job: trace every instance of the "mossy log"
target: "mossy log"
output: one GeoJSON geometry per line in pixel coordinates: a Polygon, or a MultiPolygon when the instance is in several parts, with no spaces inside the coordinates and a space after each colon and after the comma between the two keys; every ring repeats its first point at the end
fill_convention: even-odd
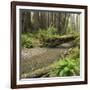
{"type": "Polygon", "coordinates": [[[45,46],[55,47],[61,44],[65,43],[70,42],[76,39],[77,36],[69,35],[63,35],[65,36],[51,38],[46,39],[44,45],[45,43],[45,46]]]}

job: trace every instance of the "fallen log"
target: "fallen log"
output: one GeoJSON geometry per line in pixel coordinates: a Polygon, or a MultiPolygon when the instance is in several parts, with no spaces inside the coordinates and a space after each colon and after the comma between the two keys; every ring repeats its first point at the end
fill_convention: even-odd
{"type": "Polygon", "coordinates": [[[48,67],[45,68],[45,67],[42,68],[34,71],[32,72],[27,73],[22,75],[21,78],[35,78],[44,77],[42,76],[47,77],[49,72],[52,68],[52,66],[48,66],[48,67]]]}
{"type": "Polygon", "coordinates": [[[46,46],[55,47],[61,44],[68,42],[70,42],[76,39],[77,36],[69,35],[65,35],[63,36],[51,38],[46,39],[44,43],[45,45],[46,46]]]}

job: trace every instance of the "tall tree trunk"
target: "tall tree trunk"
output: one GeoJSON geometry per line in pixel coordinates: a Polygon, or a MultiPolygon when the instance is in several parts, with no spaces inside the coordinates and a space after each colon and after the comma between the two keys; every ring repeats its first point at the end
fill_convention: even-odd
{"type": "Polygon", "coordinates": [[[22,26],[21,30],[22,28],[22,32],[30,32],[31,28],[31,12],[29,12],[25,11],[27,12],[22,12],[21,18],[22,22],[21,28],[22,26]]]}
{"type": "Polygon", "coordinates": [[[32,24],[33,22],[33,28],[34,32],[38,30],[39,28],[39,11],[34,11],[33,14],[33,19],[32,24]]]}

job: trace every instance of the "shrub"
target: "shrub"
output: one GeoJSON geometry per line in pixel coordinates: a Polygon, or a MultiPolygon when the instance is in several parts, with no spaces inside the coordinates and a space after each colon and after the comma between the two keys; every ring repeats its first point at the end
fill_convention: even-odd
{"type": "Polygon", "coordinates": [[[37,32],[39,33],[37,34],[39,39],[44,41],[45,40],[49,38],[52,38],[55,34],[56,36],[57,30],[52,26],[50,26],[47,30],[43,29],[41,29],[37,32]]]}
{"type": "Polygon", "coordinates": [[[25,48],[32,48],[33,46],[33,39],[29,37],[30,36],[26,34],[22,34],[21,37],[21,46],[25,48]]]}
{"type": "Polygon", "coordinates": [[[48,35],[53,35],[57,34],[57,32],[56,28],[52,27],[54,26],[49,26],[49,28],[47,30],[48,35]]]}
{"type": "Polygon", "coordinates": [[[56,63],[55,62],[54,69],[51,70],[50,75],[51,76],[61,76],[59,77],[66,76],[76,76],[80,74],[80,65],[79,58],[76,59],[78,60],[75,60],[70,58],[66,58],[62,60],[61,60],[56,63]]]}
{"type": "Polygon", "coordinates": [[[51,47],[56,46],[55,43],[51,42],[46,42],[49,40],[51,40],[55,38],[59,38],[60,36],[57,32],[57,31],[54,27],[50,25],[49,28],[45,29],[39,29],[39,31],[34,33],[30,33],[22,34],[21,37],[21,41],[22,47],[29,48],[35,47],[39,45],[38,44],[42,47],[44,46],[45,47],[51,47]]]}
{"type": "Polygon", "coordinates": [[[80,62],[79,58],[80,60],[79,56],[80,58],[80,53],[78,48],[73,48],[75,49],[72,49],[69,51],[70,55],[65,58],[61,59],[52,66],[55,68],[50,71],[50,76],[61,76],[59,77],[64,76],[76,76],[80,74],[80,62]]]}
{"type": "Polygon", "coordinates": [[[39,29],[38,33],[37,34],[37,38],[41,41],[42,41],[46,38],[48,37],[46,36],[47,34],[46,30],[39,29]]]}
{"type": "Polygon", "coordinates": [[[50,26],[47,30],[41,29],[38,31],[37,38],[41,41],[42,45],[42,46],[47,47],[52,47],[56,46],[56,43],[54,43],[50,40],[57,38],[60,38],[60,35],[58,34],[56,29],[52,26],[50,26]]]}
{"type": "Polygon", "coordinates": [[[27,34],[22,34],[21,37],[21,46],[25,48],[29,48],[38,47],[40,44],[39,40],[35,38],[33,34],[29,33],[27,34]]]}

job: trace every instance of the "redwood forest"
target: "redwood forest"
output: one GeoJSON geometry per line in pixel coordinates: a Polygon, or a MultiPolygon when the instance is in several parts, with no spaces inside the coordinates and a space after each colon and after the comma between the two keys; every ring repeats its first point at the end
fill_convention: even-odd
{"type": "Polygon", "coordinates": [[[20,43],[21,51],[20,70],[20,77],[23,78],[39,78],[58,77],[62,77],[75,76],[79,76],[80,74],[80,13],[63,11],[55,11],[39,10],[21,9],[20,10],[19,15],[20,21],[19,19],[20,33],[20,38],[21,42],[20,43]]]}

